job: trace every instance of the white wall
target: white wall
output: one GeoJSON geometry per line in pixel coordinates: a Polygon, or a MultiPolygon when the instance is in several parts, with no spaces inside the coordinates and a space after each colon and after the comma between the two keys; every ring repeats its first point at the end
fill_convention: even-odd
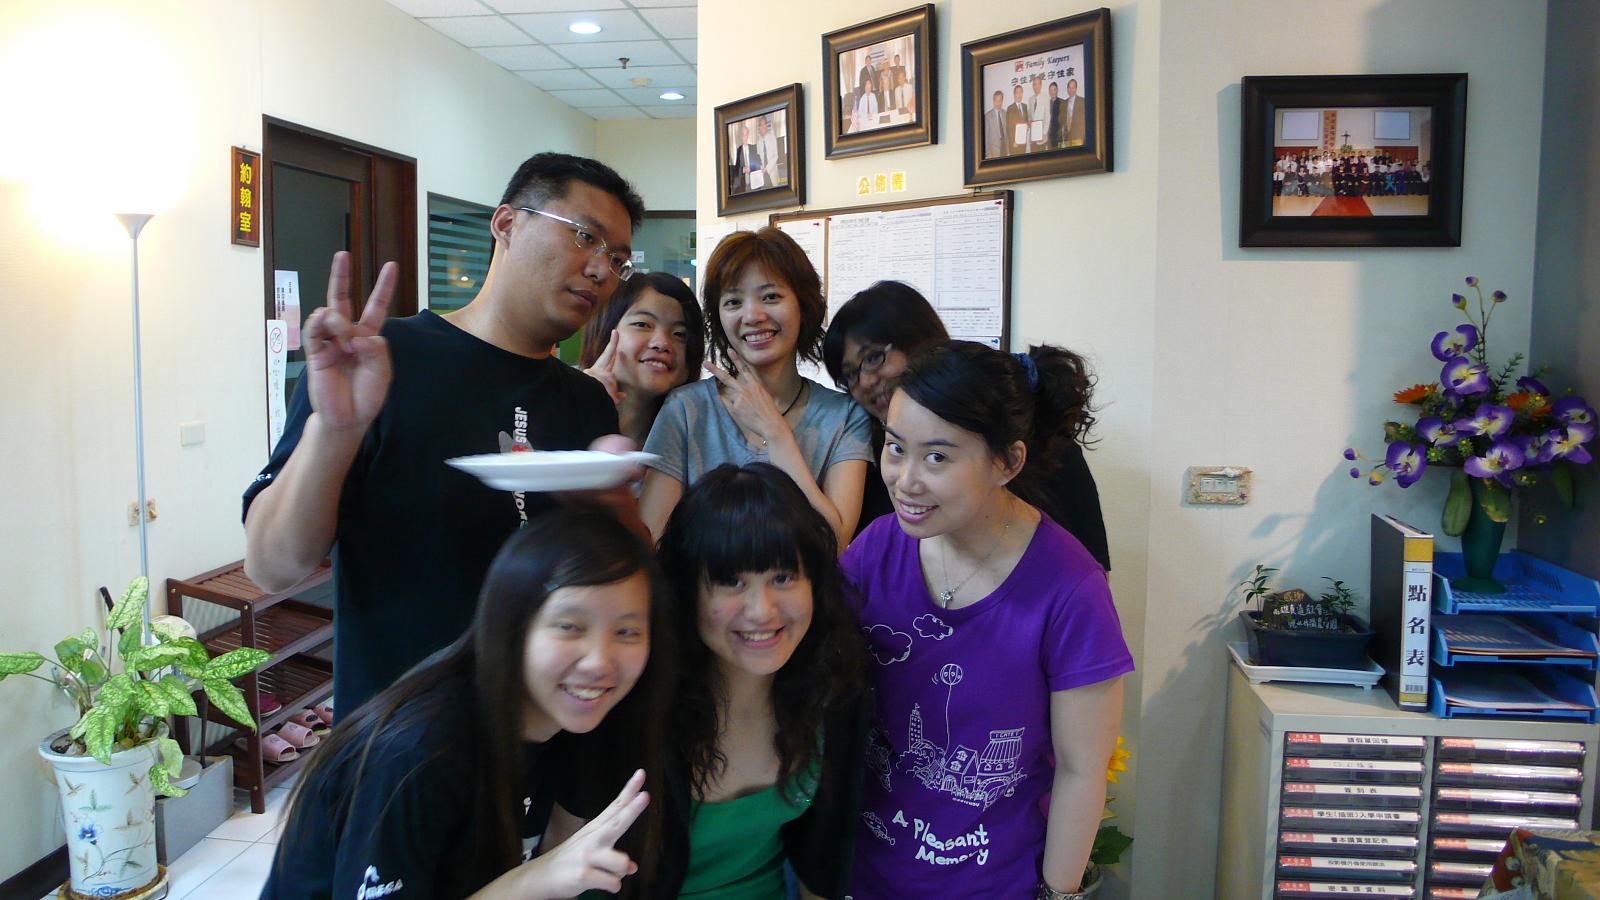
{"type": "MultiPolygon", "coordinates": [[[[1126,723],[1137,777],[1114,791],[1137,840],[1110,896],[1203,897],[1214,880],[1226,642],[1235,636],[1233,586],[1256,561],[1283,567],[1287,582],[1312,587],[1323,574],[1365,584],[1368,516],[1382,510],[1434,527],[1443,487],[1433,476],[1407,491],[1351,481],[1339,452],[1350,443],[1378,451],[1393,389],[1438,376],[1425,342],[1455,321],[1448,297],[1470,273],[1513,295],[1494,322],[1493,350],[1497,357],[1527,348],[1535,214],[1537,137],[1543,76],[1544,6],[1530,4],[1511,17],[1493,0],[1361,0],[1331,5],[1314,0],[1204,0],[1179,3],[1136,0],[1112,5],[1116,172],[1017,185],[1012,309],[1017,344],[1049,339],[1089,353],[1100,373],[1101,443],[1089,459],[1102,493],[1114,566],[1111,583],[1140,672],[1129,681],[1126,723]],[[1460,249],[1239,250],[1237,234],[1241,75],[1469,72],[1464,243],[1460,249]],[[1254,469],[1255,498],[1244,508],[1188,508],[1180,502],[1185,467],[1223,464],[1254,469]]],[[[750,65],[740,5],[729,0],[701,0],[699,133],[712,133],[712,107],[798,80],[805,87],[810,207],[855,206],[854,179],[884,170],[907,170],[911,198],[961,194],[959,44],[1080,11],[1045,0],[986,5],[957,0],[938,3],[940,135],[936,146],[836,161],[823,160],[819,34],[901,8],[824,0],[789,9],[783,30],[763,38],[761,65],[750,65]]],[[[698,186],[701,231],[715,227],[715,180],[706,176],[698,186]]],[[[715,172],[711,141],[697,148],[698,172],[715,172]]]]}
{"type": "Polygon", "coordinates": [[[660,119],[656,120],[600,120],[595,123],[595,156],[629,179],[644,198],[647,210],[693,210],[696,204],[695,175],[696,123],[695,119],[660,119]]]}
{"type": "MultiPolygon", "coordinates": [[[[1545,101],[1531,349],[1531,365],[1551,367],[1546,383],[1553,391],[1574,390],[1594,404],[1600,400],[1600,303],[1600,256],[1593,251],[1600,243],[1600,74],[1600,62],[1594,51],[1594,36],[1600,33],[1600,5],[1587,0],[1550,0],[1547,56],[1545,101]]],[[[1522,548],[1592,577],[1600,579],[1600,471],[1591,466],[1577,477],[1577,509],[1568,510],[1544,494],[1537,503],[1522,502],[1518,508],[1522,548]]]]}
{"type": "MultiPolygon", "coordinates": [[[[0,96],[6,139],[0,143],[0,293],[8,326],[0,331],[0,378],[7,386],[0,440],[6,515],[0,518],[0,564],[9,576],[0,622],[0,650],[41,649],[99,619],[96,585],[118,589],[138,571],[137,538],[124,516],[134,495],[127,238],[93,201],[65,200],[32,184],[42,160],[82,153],[81,180],[110,190],[152,181],[143,165],[175,160],[176,195],[140,238],[148,489],[161,514],[150,530],[152,576],[160,609],[163,578],[191,575],[243,556],[238,497],[265,457],[261,252],[229,245],[228,146],[261,147],[261,115],[275,116],[417,158],[419,251],[425,242],[425,195],[428,190],[493,204],[519,161],[542,149],[594,154],[594,122],[379,0],[223,0],[203,4],[166,0],[136,4],[26,0],[0,5],[0,71],[22,61],[29,67],[0,96]],[[205,444],[181,449],[178,423],[204,421],[205,444]]],[[[61,844],[57,800],[34,751],[37,739],[72,722],[72,711],[43,684],[13,677],[0,690],[0,865],[1,881],[61,844]]]]}

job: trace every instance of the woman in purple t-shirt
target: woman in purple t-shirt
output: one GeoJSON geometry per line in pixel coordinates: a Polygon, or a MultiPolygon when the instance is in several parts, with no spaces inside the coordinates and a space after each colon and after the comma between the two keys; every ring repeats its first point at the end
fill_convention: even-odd
{"type": "Polygon", "coordinates": [[[1039,346],[1015,355],[952,340],[913,358],[889,404],[881,471],[896,509],[861,533],[841,560],[857,591],[877,692],[878,725],[871,744],[851,892],[856,900],[909,897],[1063,898],[1077,896],[1104,803],[1106,766],[1114,746],[1122,704],[1121,676],[1133,669],[1103,570],[1078,541],[1028,501],[1047,461],[1061,458],[1062,442],[1081,441],[1093,421],[1087,404],[1092,381],[1081,358],[1059,347],[1039,346]],[[1048,818],[1041,811],[1041,798],[1050,794],[1048,818]]]}

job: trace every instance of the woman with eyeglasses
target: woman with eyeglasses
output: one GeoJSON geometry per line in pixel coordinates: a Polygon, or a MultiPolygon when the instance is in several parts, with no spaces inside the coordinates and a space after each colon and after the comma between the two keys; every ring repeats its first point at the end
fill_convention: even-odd
{"type": "MultiPolygon", "coordinates": [[[[873,419],[873,467],[865,484],[858,533],[880,516],[894,513],[893,505],[876,466],[884,444],[881,426],[887,415],[889,399],[911,356],[950,337],[933,306],[916,289],[898,281],[880,281],[853,296],[834,316],[823,343],[823,361],[836,383],[866,409],[873,419]]],[[[1074,440],[1063,445],[1051,476],[1038,489],[1041,510],[1078,539],[1106,570],[1110,570],[1108,546],[1097,488],[1080,443],[1074,440]]]]}
{"type": "Polygon", "coordinates": [[[604,384],[617,406],[621,432],[642,446],[668,393],[699,375],[704,356],[704,321],[694,294],[681,279],[664,271],[637,274],[622,284],[603,311],[585,327],[579,364],[585,372],[604,384]]]}
{"type": "Polygon", "coordinates": [[[771,226],[755,231],[738,231],[722,240],[706,262],[703,304],[715,363],[705,366],[715,376],[675,390],[667,399],[646,441],[645,450],[660,457],[649,463],[640,498],[640,516],[657,538],[685,490],[718,465],[767,462],[787,473],[834,530],[842,548],[854,535],[870,458],[870,427],[866,413],[844,394],[800,376],[798,360],[820,361],[826,308],[817,274],[804,252],[789,235],[771,226]]]}

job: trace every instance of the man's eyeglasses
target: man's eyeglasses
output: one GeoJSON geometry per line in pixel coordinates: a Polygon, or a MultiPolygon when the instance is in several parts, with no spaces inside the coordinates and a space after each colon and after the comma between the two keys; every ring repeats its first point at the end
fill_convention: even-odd
{"type": "Polygon", "coordinates": [[[892,344],[885,344],[873,348],[862,356],[857,367],[842,373],[839,383],[846,392],[851,390],[862,375],[876,373],[886,361],[887,354],[892,348],[892,344]]]}
{"type": "Polygon", "coordinates": [[[592,256],[606,255],[610,270],[622,281],[626,281],[632,276],[634,269],[631,257],[616,253],[611,253],[606,241],[591,231],[590,227],[565,217],[541,210],[525,207],[519,207],[519,211],[524,211],[563,223],[573,228],[577,247],[590,252],[592,256]]]}

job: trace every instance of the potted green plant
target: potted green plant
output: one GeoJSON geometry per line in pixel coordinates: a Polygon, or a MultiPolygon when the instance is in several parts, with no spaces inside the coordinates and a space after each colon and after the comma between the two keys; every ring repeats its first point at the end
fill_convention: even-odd
{"type": "Polygon", "coordinates": [[[35,651],[0,653],[0,680],[15,674],[35,678],[58,687],[76,706],[78,722],[43,739],[39,754],[52,766],[62,802],[69,857],[70,887],[77,894],[114,898],[146,891],[159,885],[165,874],[157,867],[154,816],[154,795],[180,796],[186,792],[171,783],[182,767],[180,747],[168,734],[168,716],[198,714],[192,692],[203,689],[212,704],[229,717],[253,730],[254,724],[242,693],[230,681],[257,669],[270,655],[256,648],[239,648],[212,658],[202,643],[169,625],[158,624],[144,641],[143,617],[149,582],[137,577],[110,610],[102,633],[89,628],[56,644],[54,661],[35,651]],[[49,665],[49,677],[35,673],[49,665]]]}
{"type": "Polygon", "coordinates": [[[1268,583],[1277,569],[1257,564],[1250,577],[1240,583],[1247,604],[1255,604],[1259,609],[1241,611],[1240,616],[1246,627],[1251,662],[1256,665],[1289,667],[1363,669],[1367,667],[1365,650],[1373,635],[1365,623],[1350,612],[1355,606],[1354,592],[1342,581],[1324,575],[1331,587],[1316,599],[1299,589],[1272,591],[1268,583]]]}
{"type": "MultiPolygon", "coordinates": [[[[1490,320],[1507,295],[1497,289],[1486,300],[1477,277],[1468,275],[1465,283],[1477,292],[1476,317],[1463,294],[1452,294],[1451,304],[1465,315],[1466,323],[1434,335],[1432,353],[1444,365],[1435,383],[1418,384],[1394,393],[1396,404],[1416,407],[1415,422],[1388,421],[1384,424],[1385,458],[1370,469],[1366,480],[1376,486],[1392,477],[1401,488],[1409,488],[1432,466],[1453,469],[1440,523],[1445,534],[1461,537],[1465,577],[1451,580],[1456,589],[1496,594],[1505,589],[1491,577],[1511,510],[1513,493],[1547,482],[1567,507],[1574,505],[1574,470],[1593,461],[1588,445],[1597,437],[1597,412],[1585,399],[1570,392],[1558,397],[1543,383],[1544,371],[1516,378],[1524,356],[1517,352],[1499,369],[1492,368],[1487,343],[1490,320]]],[[[1345,449],[1344,457],[1352,462],[1365,458],[1354,447],[1345,449]]],[[[1361,468],[1351,467],[1350,477],[1361,478],[1361,468]]]]}

